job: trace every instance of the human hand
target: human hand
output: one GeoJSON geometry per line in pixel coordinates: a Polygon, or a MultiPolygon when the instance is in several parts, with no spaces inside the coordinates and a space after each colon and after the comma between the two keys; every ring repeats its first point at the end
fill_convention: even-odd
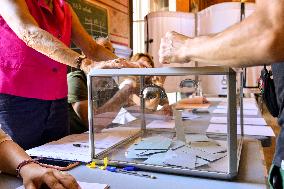
{"type": "Polygon", "coordinates": [[[38,189],[44,187],[44,186],[50,189],[81,189],[80,187],[74,178],[70,174],[53,169],[43,167],[37,164],[31,163],[33,164],[28,164],[22,167],[20,174],[21,175],[23,179],[23,183],[25,187],[25,189],[38,189]]]}
{"type": "Polygon", "coordinates": [[[170,115],[171,117],[173,115],[172,106],[168,105],[170,104],[166,104],[161,108],[160,112],[161,111],[163,115],[167,116],[168,119],[170,115]]]}
{"type": "Polygon", "coordinates": [[[139,81],[137,81],[135,77],[128,77],[130,78],[126,78],[119,86],[119,88],[123,90],[128,92],[130,94],[138,94],[140,89],[139,81]]]}
{"type": "Polygon", "coordinates": [[[85,73],[89,73],[89,72],[92,68],[99,69],[104,69],[129,68],[142,68],[146,66],[143,63],[139,62],[131,62],[127,60],[122,58],[117,58],[119,59],[115,59],[106,61],[96,62],[89,59],[87,59],[83,60],[83,62],[81,68],[85,73]]]}
{"type": "Polygon", "coordinates": [[[160,47],[159,52],[159,62],[162,63],[166,64],[171,63],[180,63],[189,62],[187,57],[186,56],[186,41],[191,38],[173,31],[169,32],[167,32],[164,38],[161,39],[160,47]]]}

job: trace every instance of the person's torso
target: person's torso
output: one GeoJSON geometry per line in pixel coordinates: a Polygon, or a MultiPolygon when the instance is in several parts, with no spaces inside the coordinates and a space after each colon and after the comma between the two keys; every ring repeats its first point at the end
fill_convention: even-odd
{"type": "Polygon", "coordinates": [[[275,86],[275,90],[277,98],[277,100],[279,108],[278,123],[281,127],[281,128],[280,132],[278,136],[274,159],[273,162],[273,164],[279,167],[281,166],[282,159],[283,161],[284,159],[284,149],[282,143],[283,145],[284,139],[284,113],[283,109],[284,101],[284,63],[275,63],[277,64],[272,64],[272,68],[273,78],[275,86]]]}
{"type": "Polygon", "coordinates": [[[275,63],[277,64],[272,64],[272,68],[273,78],[275,86],[275,90],[277,98],[278,105],[279,107],[279,111],[278,122],[280,126],[283,126],[284,122],[284,110],[283,112],[284,104],[284,63],[275,63]]]}
{"type": "MultiPolygon", "coordinates": [[[[29,47],[20,39],[16,35],[9,27],[1,15],[0,17],[0,33],[1,31],[0,40],[0,93],[10,94],[13,95],[30,98],[34,98],[46,100],[52,100],[66,97],[67,95],[66,66],[55,61],[29,47]]],[[[71,35],[71,28],[72,18],[70,9],[68,4],[67,4],[62,0],[53,0],[53,10],[51,11],[44,1],[46,0],[26,0],[26,3],[31,14],[37,22],[40,28],[48,32],[68,46],[70,45],[71,35]]]]}

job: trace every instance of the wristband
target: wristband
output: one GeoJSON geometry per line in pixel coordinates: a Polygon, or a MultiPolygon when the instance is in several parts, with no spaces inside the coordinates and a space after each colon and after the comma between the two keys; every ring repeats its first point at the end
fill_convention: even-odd
{"type": "Polygon", "coordinates": [[[39,164],[39,162],[35,160],[31,159],[27,160],[25,160],[20,163],[17,167],[16,169],[16,173],[17,177],[21,178],[19,177],[21,177],[20,172],[23,166],[24,168],[24,166],[32,163],[39,164]]]}

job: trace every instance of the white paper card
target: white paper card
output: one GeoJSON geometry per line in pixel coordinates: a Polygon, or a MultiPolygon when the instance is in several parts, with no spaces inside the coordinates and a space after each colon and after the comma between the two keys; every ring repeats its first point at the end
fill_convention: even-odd
{"type": "Polygon", "coordinates": [[[198,142],[208,142],[212,140],[210,139],[205,135],[199,134],[188,134],[184,137],[186,137],[186,141],[187,143],[198,142]]]}
{"type": "MultiPolygon", "coordinates": [[[[261,125],[266,126],[267,124],[265,120],[263,119],[265,118],[244,118],[243,121],[244,119],[244,124],[247,125],[261,125]]],[[[210,123],[225,124],[227,123],[227,117],[212,117],[210,121],[210,123]]],[[[238,118],[238,124],[240,124],[240,118],[238,118]]]]}
{"type": "MultiPolygon", "coordinates": [[[[258,115],[258,111],[256,110],[243,110],[243,114],[245,115],[249,115],[254,116],[258,115]]],[[[216,109],[211,113],[218,114],[227,114],[227,109],[216,109]]],[[[238,115],[240,115],[240,111],[238,109],[238,115]]]]}
{"type": "MultiPolygon", "coordinates": [[[[107,189],[110,187],[106,184],[92,183],[81,182],[78,182],[78,183],[82,189],[107,189]]],[[[19,186],[21,187],[15,188],[18,189],[25,189],[24,186],[19,186]]]]}
{"type": "Polygon", "coordinates": [[[175,124],[174,120],[167,121],[161,120],[155,120],[151,122],[147,125],[146,126],[147,129],[174,129],[175,125],[175,124]]]}
{"type": "MultiPolygon", "coordinates": [[[[271,127],[267,126],[258,126],[244,125],[244,133],[245,135],[258,136],[275,136],[275,135],[271,127]]],[[[210,124],[206,132],[209,133],[219,133],[226,134],[227,132],[227,125],[221,124],[210,124]]],[[[237,133],[240,134],[241,134],[240,126],[238,126],[237,133]]]]}
{"type": "MultiPolygon", "coordinates": [[[[251,102],[243,102],[243,109],[246,110],[258,110],[258,108],[256,104],[257,103],[251,102]]],[[[222,102],[216,107],[219,109],[227,109],[228,104],[224,102],[222,102]]]]}
{"type": "Polygon", "coordinates": [[[169,149],[170,145],[171,145],[172,139],[166,137],[160,136],[155,136],[153,137],[145,138],[140,141],[140,142],[133,145],[131,147],[133,146],[135,150],[165,150],[169,149]]]}
{"type": "Polygon", "coordinates": [[[126,110],[127,109],[121,108],[119,112],[112,122],[112,123],[125,124],[132,121],[136,120],[137,119],[126,110]]]}
{"type": "Polygon", "coordinates": [[[193,112],[183,111],[181,117],[182,115],[182,119],[187,120],[194,120],[199,118],[201,117],[197,115],[192,113],[193,112]]]}
{"type": "MultiPolygon", "coordinates": [[[[91,158],[88,145],[89,141],[89,133],[83,133],[81,134],[76,134],[67,136],[59,140],[48,143],[41,146],[30,149],[26,151],[30,156],[43,157],[53,158],[57,159],[72,160],[78,161],[87,162],[91,161],[91,158]],[[83,147],[77,147],[73,144],[79,144],[83,147]]],[[[95,142],[95,153],[97,154],[110,147],[138,133],[140,130],[139,128],[123,127],[117,127],[115,128],[105,129],[100,133],[96,133],[95,142]]]]}

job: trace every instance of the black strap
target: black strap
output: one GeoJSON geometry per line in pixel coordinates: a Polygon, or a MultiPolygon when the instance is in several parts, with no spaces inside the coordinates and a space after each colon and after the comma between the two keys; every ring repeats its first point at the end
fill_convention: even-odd
{"type": "Polygon", "coordinates": [[[149,26],[148,19],[148,15],[145,16],[146,26],[146,38],[145,42],[146,48],[146,53],[149,53],[149,47],[150,43],[154,42],[153,41],[153,39],[149,39],[149,26]]]}
{"type": "Polygon", "coordinates": [[[241,2],[241,9],[240,20],[241,22],[244,18],[245,20],[245,3],[243,2],[241,2]]]}

